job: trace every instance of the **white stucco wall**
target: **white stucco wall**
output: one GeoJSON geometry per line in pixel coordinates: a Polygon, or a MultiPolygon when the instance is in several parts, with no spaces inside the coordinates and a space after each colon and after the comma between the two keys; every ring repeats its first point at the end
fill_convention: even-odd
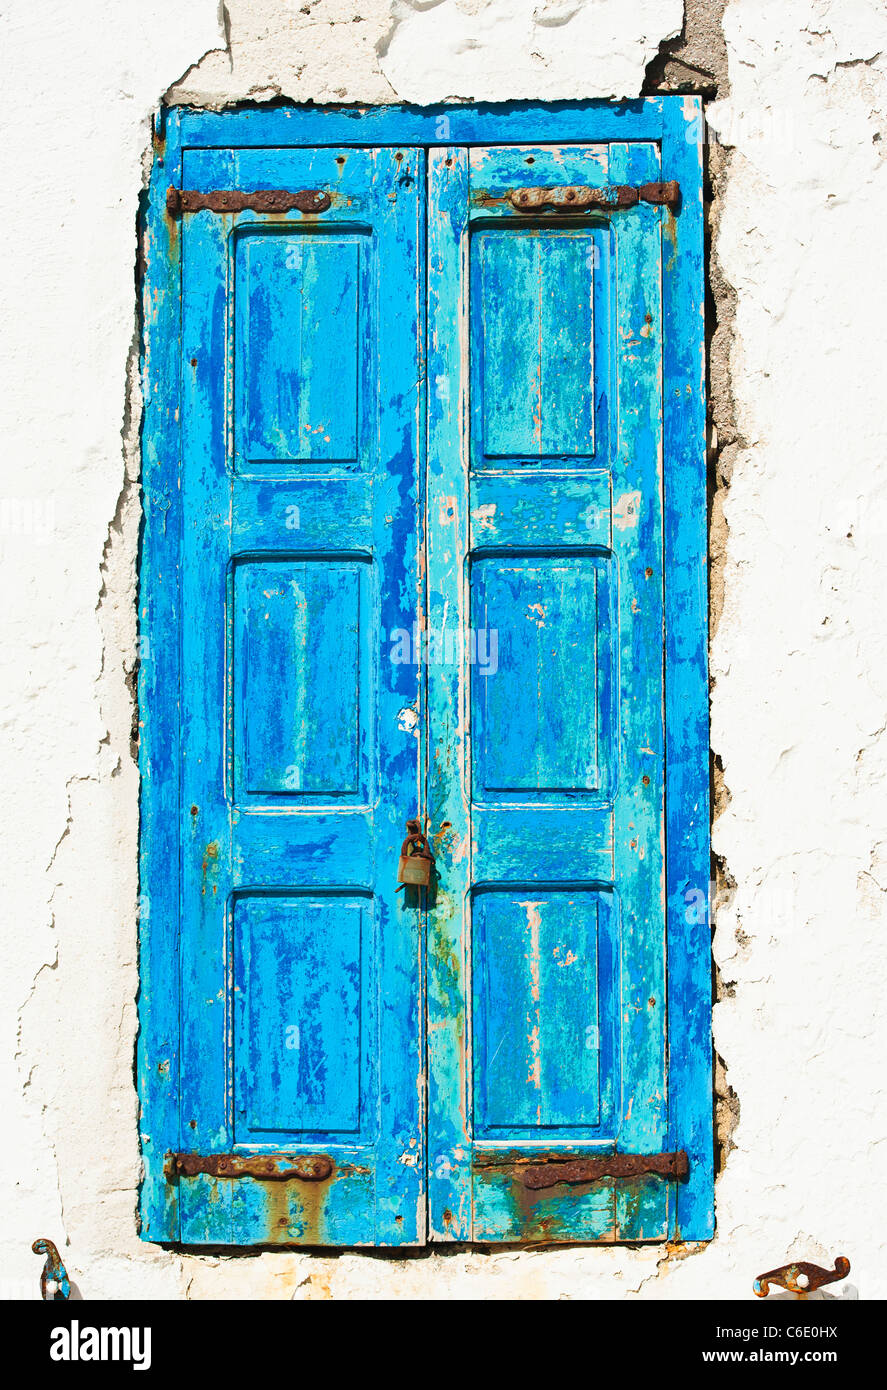
{"type": "Polygon", "coordinates": [[[867,1299],[887,1294],[883,1209],[887,1027],[880,990],[887,971],[887,543],[887,464],[884,231],[887,208],[887,11],[882,0],[728,0],[724,20],[731,88],[709,115],[733,155],[718,187],[715,257],[736,298],[728,366],[735,419],[719,464],[731,485],[714,509],[719,554],[726,520],[725,604],[713,644],[713,740],[732,799],[714,829],[715,848],[737,888],[719,915],[715,947],[721,978],[714,1037],[741,1110],[717,1193],[718,1237],[702,1252],[635,1249],[433,1254],[417,1259],[266,1253],[256,1257],[178,1256],[138,1241],[134,1226],[139,1163],[132,1061],[135,1029],[137,776],[130,752],[131,697],[125,679],[135,660],[134,568],[138,525],[137,393],[133,387],[135,213],[149,145],[149,115],[172,85],[175,100],[217,105],[243,97],[365,101],[636,96],[660,41],[681,30],[682,0],[364,0],[234,0],[219,14],[214,0],[143,0],[140,5],[13,0],[0,18],[5,65],[1,187],[8,202],[0,297],[3,441],[0,510],[2,954],[0,978],[0,1294],[35,1296],[40,1262],[29,1250],[35,1236],[53,1237],[85,1297],[576,1296],[749,1297],[753,1275],[788,1258],[852,1258],[851,1284],[867,1299]]]}

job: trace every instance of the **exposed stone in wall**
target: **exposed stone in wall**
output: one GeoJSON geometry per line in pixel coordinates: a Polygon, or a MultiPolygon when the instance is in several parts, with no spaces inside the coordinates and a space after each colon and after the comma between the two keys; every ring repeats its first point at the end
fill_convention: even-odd
{"type": "Polygon", "coordinates": [[[656,57],[648,64],[644,92],[693,92],[708,100],[725,95],[729,84],[727,48],[723,31],[723,13],[728,0],[684,0],[684,17],[680,33],[661,42],[656,57]]]}
{"type": "MultiPolygon", "coordinates": [[[[737,296],[721,268],[717,252],[718,228],[723,193],[729,182],[730,153],[706,126],[704,158],[707,288],[706,321],[708,434],[709,562],[709,618],[711,635],[716,631],[723,606],[728,532],[724,506],[737,444],[730,364],[737,296]]],[[[648,64],[644,92],[694,92],[706,102],[729,95],[728,55],[722,26],[726,0],[685,0],[684,21],[680,35],[661,44],[658,55],[648,64]]],[[[739,1120],[740,1102],[728,1079],[726,1061],[716,1053],[714,1073],[714,1115],[717,1174],[722,1174],[739,1120]]],[[[709,900],[713,928],[719,911],[731,902],[735,884],[723,855],[713,854],[709,900]]],[[[714,747],[711,759],[711,814],[714,823],[729,804],[730,796],[719,751],[714,747]]],[[[731,997],[733,987],[714,964],[714,1000],[731,997]]]]}

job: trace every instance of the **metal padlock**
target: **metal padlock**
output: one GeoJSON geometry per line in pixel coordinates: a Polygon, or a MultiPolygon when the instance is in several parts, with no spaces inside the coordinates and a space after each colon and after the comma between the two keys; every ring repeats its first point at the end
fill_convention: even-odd
{"type": "Polygon", "coordinates": [[[430,887],[434,857],[431,852],[426,837],[420,832],[418,820],[410,820],[406,822],[408,834],[401,847],[397,879],[400,886],[409,886],[430,887]]]}
{"type": "Polygon", "coordinates": [[[402,885],[428,886],[430,882],[431,860],[417,852],[412,855],[401,855],[399,860],[398,883],[402,885]]]}

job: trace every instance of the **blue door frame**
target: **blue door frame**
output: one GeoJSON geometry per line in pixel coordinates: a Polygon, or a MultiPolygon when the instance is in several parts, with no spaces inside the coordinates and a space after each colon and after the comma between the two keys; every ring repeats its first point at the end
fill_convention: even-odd
{"type": "MultiPolygon", "coordinates": [[[[183,577],[181,462],[182,456],[182,223],[166,211],[167,190],[181,186],[185,151],[403,147],[411,149],[646,143],[657,147],[661,178],[679,182],[683,199],[678,213],[662,211],[662,408],[664,592],[665,866],[668,1090],[666,1150],[687,1152],[690,1166],[668,1209],[668,1234],[672,1239],[705,1240],[714,1233],[710,940],[708,918],[695,905],[709,899],[709,816],[704,301],[701,102],[695,97],[653,97],[635,101],[474,106],[350,108],[260,108],[214,113],[176,109],[164,113],[155,133],[155,158],[144,221],[143,478],[144,523],[139,608],[143,658],[139,673],[141,802],[140,889],[140,1030],[138,1050],[144,1178],[141,1196],[141,1235],[154,1241],[201,1240],[184,1232],[177,1183],[170,1181],[167,1154],[183,1148],[182,1090],[196,1084],[181,1077],[180,930],[184,867],[180,822],[179,695],[187,674],[181,640],[183,577]]],[[[306,1225],[301,1243],[360,1244],[367,1240],[344,1225],[340,1236],[317,1240],[317,1227],[306,1225]]],[[[244,1243],[300,1243],[299,1235],[285,1230],[284,1236],[223,1237],[244,1243]]],[[[397,1234],[383,1229],[374,1243],[400,1244],[397,1234]]],[[[404,1243],[424,1239],[420,1229],[404,1234],[404,1243]]],[[[215,1227],[202,1238],[221,1243],[215,1227]]]]}

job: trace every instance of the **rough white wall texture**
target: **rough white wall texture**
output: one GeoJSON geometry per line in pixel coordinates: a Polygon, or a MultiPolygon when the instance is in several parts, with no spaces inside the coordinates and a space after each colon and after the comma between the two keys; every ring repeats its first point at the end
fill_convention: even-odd
{"type": "Polygon", "coordinates": [[[732,799],[715,826],[715,847],[737,889],[719,915],[714,948],[721,977],[714,1036],[742,1111],[717,1191],[718,1236],[705,1250],[676,1253],[655,1248],[436,1253],[407,1259],[354,1255],[179,1256],[139,1242],[134,1227],[139,1160],[131,1060],[135,1030],[137,778],[130,751],[131,701],[126,679],[135,661],[134,571],[138,525],[137,393],[133,387],[135,217],[152,111],[170,86],[175,100],[219,106],[242,97],[365,101],[636,96],[659,43],[681,31],[681,0],[363,0],[235,0],[218,14],[215,0],[143,0],[137,7],[12,0],[0,18],[6,64],[0,186],[10,201],[0,295],[4,442],[0,508],[0,578],[2,635],[0,857],[4,870],[0,1058],[1,1294],[36,1296],[35,1235],[53,1237],[85,1297],[641,1297],[748,1296],[753,1275],[788,1258],[849,1255],[861,1297],[884,1297],[885,1015],[880,991],[887,972],[887,826],[883,815],[887,746],[887,464],[884,227],[887,210],[887,12],[880,0],[728,0],[724,17],[731,91],[709,114],[731,156],[717,183],[715,254],[736,308],[728,340],[732,409],[718,471],[730,484],[714,508],[725,602],[713,645],[713,740],[732,799]]]}
{"type": "Polygon", "coordinates": [[[737,293],[731,365],[737,441],[730,451],[724,613],[713,644],[712,743],[722,759],[732,802],[715,824],[714,843],[738,887],[731,907],[719,914],[714,948],[726,994],[715,1010],[715,1038],[741,1105],[741,1118],[719,1191],[719,1242],[736,1252],[756,1247],[761,1231],[772,1249],[799,1249],[805,1231],[834,1253],[846,1246],[862,1296],[883,1295],[885,1084],[879,1065],[887,1034],[881,990],[887,959],[887,870],[884,809],[887,760],[887,633],[882,595],[887,577],[887,430],[879,385],[887,370],[887,340],[876,326],[887,309],[883,254],[887,185],[887,9],[881,0],[820,0],[778,5],[761,0],[732,0],[724,13],[732,96],[714,107],[709,118],[734,148],[715,243],[722,273],[737,293]]]}
{"type": "Polygon", "coordinates": [[[279,95],[298,101],[436,102],[452,99],[494,100],[637,95],[645,66],[662,40],[681,31],[682,0],[362,0],[316,0],[303,4],[273,0],[233,0],[223,7],[227,42],[224,49],[206,55],[175,89],[175,100],[216,106],[244,96],[259,100],[279,95]]]}

